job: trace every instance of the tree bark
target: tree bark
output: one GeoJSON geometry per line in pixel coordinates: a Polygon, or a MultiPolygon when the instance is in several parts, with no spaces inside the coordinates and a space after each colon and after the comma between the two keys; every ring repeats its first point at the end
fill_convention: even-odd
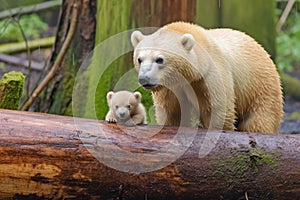
{"type": "Polygon", "coordinates": [[[86,1],[82,0],[73,0],[69,1],[63,0],[61,10],[60,17],[57,28],[56,39],[51,58],[48,64],[49,68],[53,65],[66,38],[70,27],[72,13],[71,11],[74,4],[78,5],[79,15],[78,24],[74,38],[61,66],[54,79],[48,84],[40,98],[38,100],[34,107],[35,111],[44,112],[67,115],[72,115],[72,94],[74,79],[83,59],[91,52],[94,46],[94,40],[96,21],[96,0],[90,0],[86,1]]]}
{"type": "MultiPolygon", "coordinates": [[[[108,124],[107,122],[43,114],[15,111],[0,110],[0,197],[18,199],[160,199],[300,199],[300,156],[300,135],[269,135],[252,133],[232,132],[222,132],[215,147],[207,156],[200,158],[198,153],[206,134],[205,130],[199,130],[192,144],[182,156],[172,163],[159,170],[136,174],[116,170],[105,165],[102,159],[97,160],[87,149],[100,144],[108,153],[118,149],[137,154],[154,153],[171,142],[177,131],[177,127],[142,126],[132,127],[127,129],[116,124],[108,124]],[[150,133],[158,133],[149,138],[135,137],[131,134],[144,136],[150,133]],[[78,126],[87,126],[90,131],[83,132],[78,130],[78,126]],[[98,130],[103,130],[106,138],[102,135],[93,134],[98,130]]],[[[157,162],[157,160],[141,160],[121,157],[116,154],[112,158],[106,153],[103,158],[115,161],[121,159],[126,162],[128,166],[141,164],[141,166],[157,162]]],[[[164,152],[162,155],[166,158],[172,157],[173,153],[164,152]]],[[[185,133],[189,134],[192,129],[185,128],[185,133]]]]}

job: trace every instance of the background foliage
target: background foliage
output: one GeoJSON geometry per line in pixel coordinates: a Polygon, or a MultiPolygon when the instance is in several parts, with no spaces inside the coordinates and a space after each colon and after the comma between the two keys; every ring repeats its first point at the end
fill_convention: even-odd
{"type": "Polygon", "coordinates": [[[41,32],[42,32],[48,29],[48,24],[41,20],[41,18],[36,14],[29,14],[31,15],[27,15],[21,16],[19,20],[9,19],[1,20],[0,23],[0,42],[3,41],[19,41],[19,42],[24,40],[21,33],[21,29],[23,30],[26,37],[26,38],[30,39],[34,39],[39,38],[41,32]]]}
{"type": "MultiPolygon", "coordinates": [[[[277,55],[276,60],[277,66],[279,71],[283,72],[284,71],[291,71],[295,68],[300,67],[300,15],[299,11],[296,5],[296,9],[292,10],[284,25],[283,29],[278,35],[276,38],[277,55]]],[[[278,15],[282,13],[282,10],[277,10],[278,15]]]]}

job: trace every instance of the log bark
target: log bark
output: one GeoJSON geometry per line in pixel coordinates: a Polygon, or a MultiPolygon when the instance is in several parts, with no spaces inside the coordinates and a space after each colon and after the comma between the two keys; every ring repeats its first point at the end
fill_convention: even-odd
{"type": "MultiPolygon", "coordinates": [[[[204,157],[200,158],[198,153],[206,134],[205,130],[198,130],[193,142],[182,156],[172,163],[158,170],[144,173],[130,173],[116,170],[104,164],[106,159],[117,160],[122,158],[116,153],[113,158],[106,154],[101,159],[97,160],[88,148],[99,145],[108,153],[118,149],[137,154],[153,153],[164,148],[174,137],[177,131],[176,127],[145,126],[129,127],[124,127],[102,121],[83,119],[54,115],[5,110],[0,110],[0,199],[125,199],[300,199],[300,135],[269,135],[252,133],[232,132],[222,132],[215,146],[209,154],[204,157]],[[82,132],[77,128],[81,126],[88,127],[90,131],[82,132]],[[99,130],[105,133],[105,137],[95,134],[99,130]],[[153,133],[158,133],[150,137],[146,136],[153,133]],[[134,134],[142,137],[133,136],[134,134]]],[[[128,166],[140,164],[142,166],[156,162],[156,160],[141,160],[123,157],[128,166]]],[[[166,152],[162,154],[166,159],[172,157],[174,152],[166,152]]],[[[185,128],[185,133],[189,134],[193,129],[185,128]]]]}

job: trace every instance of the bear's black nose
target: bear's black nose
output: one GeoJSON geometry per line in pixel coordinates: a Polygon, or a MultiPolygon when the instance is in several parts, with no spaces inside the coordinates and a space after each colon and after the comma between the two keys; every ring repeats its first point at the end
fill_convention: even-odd
{"type": "Polygon", "coordinates": [[[151,84],[150,83],[150,78],[147,76],[139,76],[139,82],[142,86],[147,85],[151,84]]]}
{"type": "Polygon", "coordinates": [[[153,84],[148,76],[144,76],[142,75],[140,76],[139,77],[139,82],[144,88],[149,89],[155,88],[157,85],[158,84],[153,84]]]}

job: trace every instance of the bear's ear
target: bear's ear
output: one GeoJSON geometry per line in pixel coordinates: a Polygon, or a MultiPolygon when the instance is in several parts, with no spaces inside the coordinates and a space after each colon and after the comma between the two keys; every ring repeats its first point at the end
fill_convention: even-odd
{"type": "Polygon", "coordinates": [[[190,51],[194,45],[195,43],[194,37],[190,34],[183,34],[181,38],[181,43],[187,51],[190,51]]]}
{"type": "Polygon", "coordinates": [[[133,94],[135,98],[139,101],[140,101],[142,96],[140,92],[136,91],[137,92],[133,92],[135,93],[133,94]]]}
{"type": "Polygon", "coordinates": [[[109,91],[111,92],[108,92],[106,96],[108,103],[109,103],[112,98],[112,97],[114,93],[115,92],[109,91]]]}
{"type": "Polygon", "coordinates": [[[141,40],[143,40],[143,39],[145,36],[139,31],[134,31],[131,35],[131,42],[134,48],[136,47],[141,40]]]}
{"type": "Polygon", "coordinates": [[[140,92],[134,92],[129,101],[130,101],[130,104],[135,104],[136,102],[140,103],[141,101],[141,97],[142,97],[140,92]]]}

